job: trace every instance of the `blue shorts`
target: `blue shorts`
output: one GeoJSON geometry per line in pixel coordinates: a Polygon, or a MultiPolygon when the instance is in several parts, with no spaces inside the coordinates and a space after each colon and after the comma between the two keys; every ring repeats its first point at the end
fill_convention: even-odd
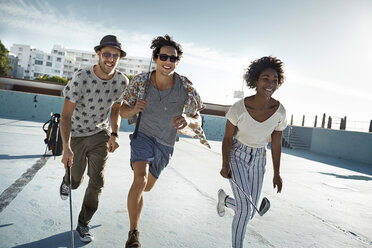
{"type": "Polygon", "coordinates": [[[132,166],[132,162],[143,161],[149,162],[150,166],[149,170],[152,176],[154,176],[157,180],[160,175],[162,171],[168,164],[171,157],[173,153],[174,148],[158,143],[155,138],[148,136],[142,133],[138,132],[136,140],[135,138],[134,140],[131,133],[130,137],[131,153],[131,157],[130,161],[132,166]]]}

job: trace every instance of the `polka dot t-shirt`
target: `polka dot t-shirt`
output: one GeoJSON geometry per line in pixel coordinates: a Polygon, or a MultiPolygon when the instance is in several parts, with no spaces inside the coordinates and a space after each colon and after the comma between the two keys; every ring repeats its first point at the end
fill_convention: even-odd
{"type": "Polygon", "coordinates": [[[76,104],[72,117],[71,137],[89,136],[97,133],[103,130],[109,130],[108,114],[113,104],[117,103],[121,104],[123,100],[123,93],[129,81],[125,75],[118,71],[116,71],[114,77],[109,80],[103,80],[97,77],[93,70],[94,66],[92,66],[87,68],[78,70],[65,87],[63,91],[64,98],[76,104]]]}

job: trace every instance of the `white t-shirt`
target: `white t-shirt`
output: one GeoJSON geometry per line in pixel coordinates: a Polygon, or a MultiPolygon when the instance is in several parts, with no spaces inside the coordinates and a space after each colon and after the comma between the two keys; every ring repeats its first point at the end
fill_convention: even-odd
{"type": "Polygon", "coordinates": [[[257,148],[265,147],[271,139],[271,135],[273,131],[282,131],[286,128],[287,124],[286,117],[286,111],[283,105],[281,104],[273,115],[263,122],[259,122],[252,118],[248,111],[247,112],[244,102],[244,98],[235,103],[229,110],[226,115],[226,118],[238,129],[234,137],[241,143],[250,147],[257,148]]]}

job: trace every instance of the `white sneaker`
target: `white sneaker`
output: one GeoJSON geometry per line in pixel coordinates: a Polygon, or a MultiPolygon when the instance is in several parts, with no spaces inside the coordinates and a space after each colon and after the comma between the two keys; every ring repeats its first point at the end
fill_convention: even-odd
{"type": "Polygon", "coordinates": [[[227,197],[227,194],[223,191],[225,190],[221,189],[218,192],[218,199],[217,208],[217,212],[220,217],[223,217],[225,214],[225,201],[227,197]]]}

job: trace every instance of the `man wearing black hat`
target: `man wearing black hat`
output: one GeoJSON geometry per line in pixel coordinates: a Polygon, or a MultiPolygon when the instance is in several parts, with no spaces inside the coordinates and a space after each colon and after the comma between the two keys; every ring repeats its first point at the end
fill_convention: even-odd
{"type": "MultiPolygon", "coordinates": [[[[108,156],[108,152],[113,152],[119,147],[118,140],[118,132],[120,124],[119,110],[123,99],[123,93],[129,81],[126,76],[116,70],[119,59],[126,56],[117,37],[113,35],[108,35],[103,37],[99,45],[94,47],[99,59],[98,64],[76,71],[72,78],[63,90],[64,99],[61,121],[61,132],[64,152],[62,158],[62,162],[66,168],[71,166],[71,185],[72,189],[77,189],[82,182],[84,171],[88,165],[89,182],[85,194],[81,210],[78,219],[78,225],[76,229],[83,243],[93,241],[93,237],[89,231],[89,222],[97,209],[100,196],[104,183],[104,170],[108,156]],[[108,115],[111,108],[110,120],[111,128],[109,127],[108,115]]],[[[67,170],[60,187],[60,195],[63,200],[67,199],[69,195],[67,170]]]]}

